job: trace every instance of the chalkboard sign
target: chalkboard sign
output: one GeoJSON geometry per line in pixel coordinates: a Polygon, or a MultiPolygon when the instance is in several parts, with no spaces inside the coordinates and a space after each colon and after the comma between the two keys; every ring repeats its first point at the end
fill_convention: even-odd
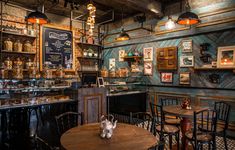
{"type": "Polygon", "coordinates": [[[43,26],[41,30],[41,44],[40,70],[42,70],[43,66],[47,64],[51,69],[56,68],[60,65],[62,65],[65,70],[74,70],[74,63],[73,44],[73,35],[72,31],[63,29],[56,28],[49,26],[43,26]]]}

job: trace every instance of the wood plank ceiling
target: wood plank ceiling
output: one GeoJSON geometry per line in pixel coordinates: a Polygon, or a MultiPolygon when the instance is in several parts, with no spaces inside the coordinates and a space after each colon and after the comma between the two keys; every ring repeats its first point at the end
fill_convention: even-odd
{"type": "Polygon", "coordinates": [[[122,17],[124,18],[137,15],[138,14],[149,14],[153,16],[158,18],[163,16],[164,8],[168,5],[178,2],[183,0],[4,0],[10,3],[11,3],[22,6],[27,8],[36,10],[36,9],[40,8],[43,4],[45,8],[45,12],[51,13],[55,14],[69,17],[72,9],[73,11],[74,16],[79,16],[78,18],[81,20],[85,20],[87,17],[88,12],[86,8],[86,5],[90,2],[91,2],[96,6],[97,10],[96,15],[97,15],[96,22],[98,23],[110,19],[112,10],[114,13],[114,20],[112,21],[117,21],[121,19],[122,17]]]}

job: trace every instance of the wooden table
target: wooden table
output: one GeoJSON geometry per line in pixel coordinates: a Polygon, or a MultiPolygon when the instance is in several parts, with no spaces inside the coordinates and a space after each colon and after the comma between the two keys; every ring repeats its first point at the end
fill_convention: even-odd
{"type": "Polygon", "coordinates": [[[156,138],[148,131],[140,127],[139,127],[132,125],[120,123],[118,123],[116,128],[114,130],[113,136],[109,139],[102,139],[99,135],[100,128],[99,130],[100,124],[98,123],[91,123],[93,124],[88,124],[81,126],[76,127],[69,130],[62,135],[60,141],[62,146],[67,150],[146,150],[152,146],[154,146],[157,142],[156,138]]]}
{"type": "Polygon", "coordinates": [[[196,106],[192,106],[192,109],[188,110],[186,109],[182,109],[180,105],[171,105],[167,106],[163,106],[163,110],[165,113],[174,115],[182,118],[180,124],[182,135],[181,141],[182,145],[181,148],[182,150],[186,150],[189,149],[188,146],[188,141],[186,140],[185,133],[191,129],[192,127],[192,120],[194,112],[194,111],[198,111],[203,110],[208,108],[209,107],[196,106]]]}

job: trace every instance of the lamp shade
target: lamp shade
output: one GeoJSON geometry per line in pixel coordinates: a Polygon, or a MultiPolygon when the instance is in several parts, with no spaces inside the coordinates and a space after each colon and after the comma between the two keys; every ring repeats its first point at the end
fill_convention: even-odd
{"type": "Polygon", "coordinates": [[[178,17],[177,23],[181,25],[192,25],[196,24],[200,22],[199,18],[195,13],[188,11],[182,14],[178,17]]]}
{"type": "Polygon", "coordinates": [[[46,15],[44,13],[37,11],[33,12],[31,12],[26,18],[27,21],[31,23],[44,24],[48,23],[48,19],[46,15]]]}
{"type": "Polygon", "coordinates": [[[123,41],[131,39],[130,38],[130,36],[125,32],[123,28],[122,28],[121,32],[116,39],[118,41],[123,41]]]}

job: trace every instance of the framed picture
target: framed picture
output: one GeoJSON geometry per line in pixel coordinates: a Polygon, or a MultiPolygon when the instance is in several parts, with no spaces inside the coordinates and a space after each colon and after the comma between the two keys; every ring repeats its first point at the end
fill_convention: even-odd
{"type": "Polygon", "coordinates": [[[144,75],[153,75],[153,63],[151,62],[144,62],[144,75]]]}
{"type": "Polygon", "coordinates": [[[103,77],[97,77],[97,81],[98,87],[106,87],[104,85],[104,81],[103,77]]]}
{"type": "Polygon", "coordinates": [[[153,47],[147,47],[149,48],[145,48],[144,47],[143,52],[144,61],[153,61],[153,47]]]}
{"type": "Polygon", "coordinates": [[[157,69],[160,70],[166,71],[169,70],[177,70],[178,67],[177,66],[178,63],[177,58],[177,47],[165,47],[163,48],[158,48],[156,53],[157,69]]]}
{"type": "Polygon", "coordinates": [[[115,69],[116,65],[115,67],[115,58],[110,58],[109,61],[109,70],[115,69]]]}
{"type": "Polygon", "coordinates": [[[164,83],[172,83],[173,81],[173,73],[171,72],[161,72],[160,74],[161,82],[164,83]]]}
{"type": "Polygon", "coordinates": [[[182,52],[192,52],[192,43],[193,45],[192,39],[185,39],[181,41],[182,52]]]}
{"type": "Polygon", "coordinates": [[[119,50],[119,62],[120,62],[124,61],[125,51],[126,50],[119,50]]]}
{"type": "Polygon", "coordinates": [[[191,77],[190,76],[190,72],[183,72],[179,74],[179,84],[184,85],[190,85],[191,77]]]}
{"type": "Polygon", "coordinates": [[[227,46],[223,47],[218,47],[217,58],[217,68],[235,68],[235,46],[227,46]]]}
{"type": "Polygon", "coordinates": [[[194,65],[194,56],[181,56],[180,59],[180,67],[193,67],[194,65]]]}

